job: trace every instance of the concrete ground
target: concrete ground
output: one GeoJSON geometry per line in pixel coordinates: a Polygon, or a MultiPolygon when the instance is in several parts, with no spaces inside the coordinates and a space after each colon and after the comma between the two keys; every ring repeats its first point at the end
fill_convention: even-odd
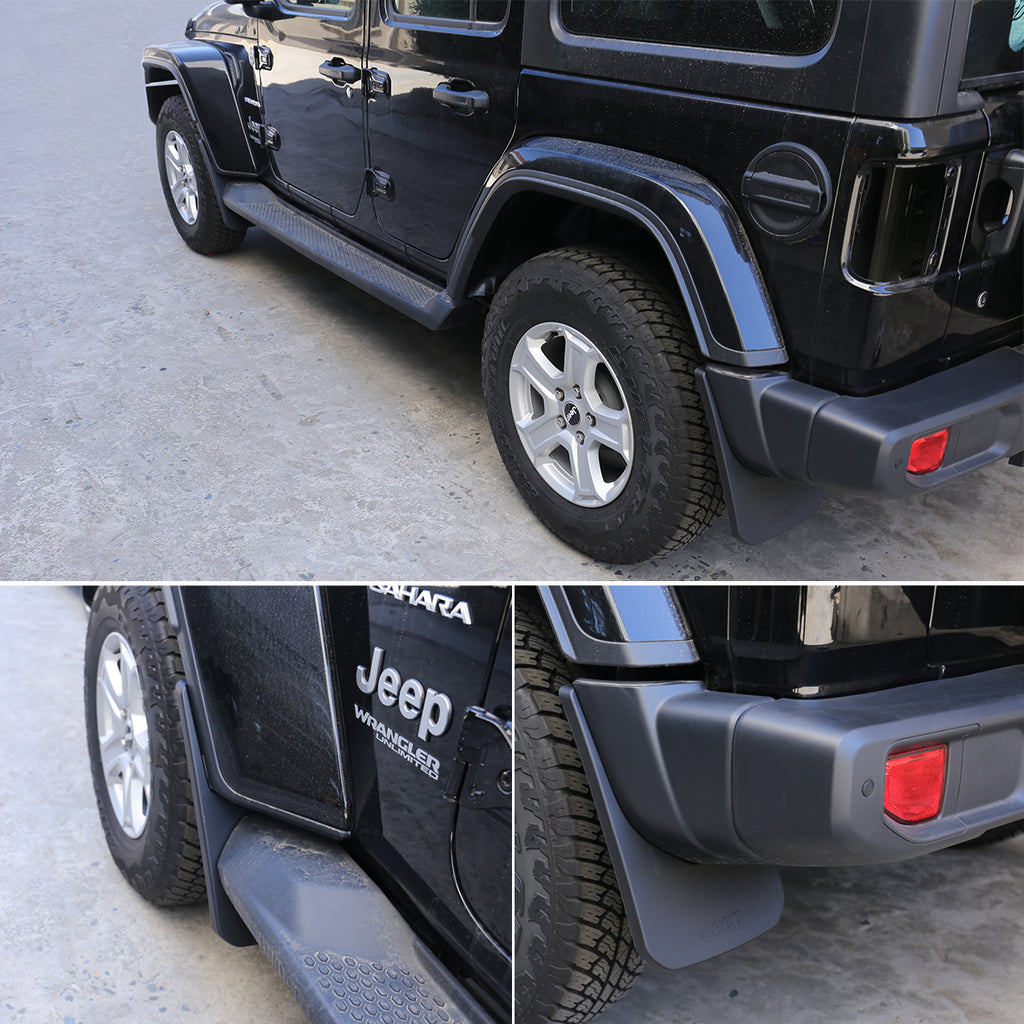
{"type": "Polygon", "coordinates": [[[86,8],[58,24],[30,4],[5,10],[4,88],[0,94],[0,120],[6,126],[0,183],[3,254],[0,258],[0,579],[365,579],[408,576],[437,579],[700,579],[998,579],[1024,576],[1024,474],[1002,463],[920,499],[897,503],[830,497],[819,514],[787,534],[755,548],[735,542],[723,521],[684,551],[625,569],[594,563],[553,538],[531,515],[507,479],[490,436],[479,386],[479,337],[474,329],[433,336],[254,229],[239,252],[215,260],[195,255],[178,239],[164,207],[139,63],[144,45],[177,40],[202,0],[138,0],[117,9],[86,8]]]}
{"type": "Polygon", "coordinates": [[[86,616],[81,600],[73,589],[0,586],[0,684],[4,697],[0,721],[0,812],[6,825],[0,832],[0,1023],[7,1024],[147,1024],[193,1021],[207,1024],[305,1024],[306,1017],[258,947],[233,948],[212,933],[206,904],[170,910],[150,906],[125,882],[108,854],[95,803],[86,748],[82,693],[83,656],[86,616]]]}
{"type": "Polygon", "coordinates": [[[778,926],[741,948],[678,973],[648,968],[631,991],[598,1020],[604,1024],[924,1024],[1020,1024],[1024,1003],[1024,934],[1021,923],[1024,916],[1024,836],[985,848],[943,851],[908,863],[874,868],[789,869],[782,872],[787,902],[778,926]]]}

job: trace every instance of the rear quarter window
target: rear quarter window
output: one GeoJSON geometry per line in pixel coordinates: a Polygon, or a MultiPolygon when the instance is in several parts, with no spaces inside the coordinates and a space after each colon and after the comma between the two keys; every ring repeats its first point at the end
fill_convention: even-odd
{"type": "Polygon", "coordinates": [[[560,0],[559,14],[563,27],[572,34],[659,44],[679,45],[783,55],[801,55],[817,52],[829,40],[836,14],[837,0],[667,0],[560,0]]]}

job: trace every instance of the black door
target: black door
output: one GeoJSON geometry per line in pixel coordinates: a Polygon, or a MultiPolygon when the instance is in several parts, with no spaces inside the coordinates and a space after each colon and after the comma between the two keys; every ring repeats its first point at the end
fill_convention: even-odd
{"type": "Polygon", "coordinates": [[[300,4],[280,4],[289,16],[259,23],[257,54],[265,124],[276,131],[279,145],[271,154],[276,173],[282,182],[345,215],[353,213],[362,194],[365,163],[361,71],[364,38],[363,4],[347,0],[309,0],[300,4]]]}
{"type": "Polygon", "coordinates": [[[371,169],[377,173],[376,218],[381,228],[395,238],[438,259],[449,255],[487,175],[506,148],[513,132],[522,30],[522,3],[508,0],[373,0],[367,56],[367,126],[371,169]]]}

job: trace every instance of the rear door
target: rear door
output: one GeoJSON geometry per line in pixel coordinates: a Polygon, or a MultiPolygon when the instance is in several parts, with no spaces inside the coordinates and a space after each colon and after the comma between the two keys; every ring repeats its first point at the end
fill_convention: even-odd
{"type": "Polygon", "coordinates": [[[422,916],[458,954],[469,973],[488,979],[490,990],[500,1001],[511,988],[511,605],[509,589],[489,587],[437,587],[399,584],[324,588],[325,616],[339,714],[350,773],[354,823],[350,848],[396,901],[422,916]]]}
{"type": "Polygon", "coordinates": [[[260,79],[264,121],[272,131],[271,161],[280,181],[296,191],[300,200],[312,198],[339,214],[352,215],[363,192],[364,152],[361,70],[364,41],[363,0],[305,0],[301,3],[281,2],[278,7],[285,16],[258,22],[258,45],[254,57],[260,79]]]}
{"type": "Polygon", "coordinates": [[[448,257],[489,171],[504,152],[513,132],[522,32],[522,0],[374,0],[367,56],[367,128],[375,214],[380,227],[391,236],[438,259],[448,257]]]}

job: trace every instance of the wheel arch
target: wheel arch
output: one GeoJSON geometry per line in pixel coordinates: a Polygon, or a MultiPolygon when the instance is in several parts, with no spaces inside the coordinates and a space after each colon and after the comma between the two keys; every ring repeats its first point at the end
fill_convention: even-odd
{"type": "Polygon", "coordinates": [[[669,271],[687,308],[703,358],[748,367],[776,365],[788,359],[781,332],[746,233],[727,199],[706,179],[681,166],[612,147],[543,137],[511,149],[493,169],[452,258],[448,289],[452,295],[489,295],[515,266],[548,249],[567,244],[598,242],[606,248],[608,234],[629,250],[641,252],[646,261],[669,271]]]}
{"type": "Polygon", "coordinates": [[[169,97],[176,94],[181,96],[196,124],[210,169],[218,174],[236,176],[256,176],[257,163],[246,128],[247,118],[242,112],[246,105],[253,104],[253,112],[259,109],[252,69],[243,47],[191,41],[186,43],[147,47],[142,61],[149,116],[155,125],[161,107],[169,97]]]}

